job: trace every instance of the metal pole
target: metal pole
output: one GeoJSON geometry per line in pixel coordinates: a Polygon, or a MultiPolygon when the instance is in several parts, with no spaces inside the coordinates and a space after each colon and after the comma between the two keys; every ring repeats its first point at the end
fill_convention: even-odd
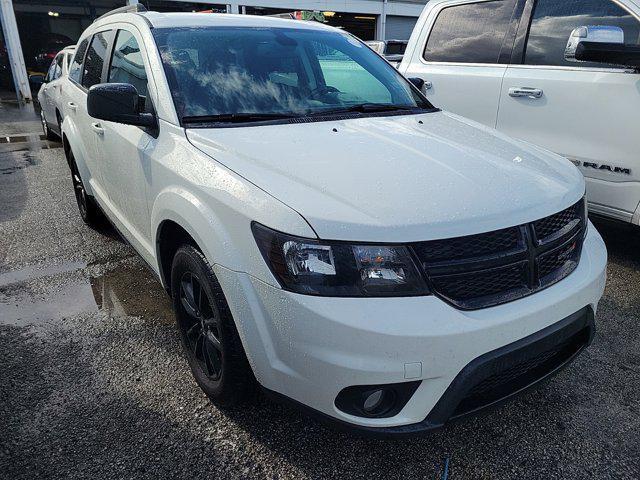
{"type": "Polygon", "coordinates": [[[0,0],[0,15],[6,47],[11,69],[17,97],[19,101],[31,102],[32,96],[20,41],[18,29],[14,11],[13,9],[12,0],[0,0]]]}
{"type": "Polygon", "coordinates": [[[386,14],[387,0],[382,0],[382,10],[377,23],[376,28],[376,36],[378,40],[386,40],[386,14]]]}

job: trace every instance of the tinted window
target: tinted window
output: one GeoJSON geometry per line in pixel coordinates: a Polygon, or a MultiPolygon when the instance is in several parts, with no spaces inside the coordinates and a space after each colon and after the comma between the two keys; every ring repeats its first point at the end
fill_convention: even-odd
{"type": "Polygon", "coordinates": [[[49,68],[45,77],[45,81],[49,82],[55,78],[56,65],[56,61],[54,59],[51,64],[49,68]]]}
{"type": "Polygon", "coordinates": [[[76,51],[76,53],[70,67],[70,71],[69,75],[70,79],[78,83],[80,83],[82,68],[83,57],[84,57],[88,44],[88,39],[84,39],[80,44],[76,51]]]}
{"type": "Polygon", "coordinates": [[[62,73],[62,66],[64,58],[64,54],[60,54],[56,57],[55,62],[56,65],[55,70],[54,79],[56,79],[60,77],[62,73]]]}
{"type": "Polygon", "coordinates": [[[623,29],[625,37],[625,43],[638,45],[640,34],[640,23],[628,12],[611,0],[538,0],[535,7],[525,54],[525,63],[535,65],[597,66],[602,67],[607,65],[598,64],[567,62],[564,58],[565,49],[571,32],[577,27],[594,25],[617,26],[623,29]]]}
{"type": "Polygon", "coordinates": [[[182,117],[242,113],[253,113],[303,115],[347,108],[368,103],[380,103],[397,105],[406,108],[429,108],[430,104],[411,89],[410,85],[393,67],[351,35],[339,32],[281,28],[273,29],[230,27],[224,28],[153,29],[178,112],[182,117]]]}
{"type": "Polygon", "coordinates": [[[106,56],[110,32],[102,32],[94,35],[93,39],[89,48],[84,62],[82,84],[87,89],[96,84],[101,83],[101,77],[106,56]]]}
{"type": "Polygon", "coordinates": [[[145,70],[145,66],[138,43],[133,35],[129,32],[125,30],[119,30],[111,61],[109,72],[108,82],[113,83],[127,83],[135,86],[140,96],[147,97],[147,76],[145,70]]]}
{"type": "Polygon", "coordinates": [[[424,51],[424,57],[426,61],[443,62],[484,63],[494,64],[498,62],[502,45],[509,30],[510,21],[514,11],[516,0],[496,0],[496,1],[458,5],[443,9],[438,16],[433,27],[424,51]]]}

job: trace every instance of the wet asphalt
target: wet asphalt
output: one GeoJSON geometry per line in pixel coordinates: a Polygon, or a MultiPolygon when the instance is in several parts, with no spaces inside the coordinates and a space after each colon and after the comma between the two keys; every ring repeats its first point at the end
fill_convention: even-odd
{"type": "Polygon", "coordinates": [[[222,411],[208,402],[193,380],[182,356],[168,297],[135,254],[107,224],[98,231],[85,227],[77,212],[68,171],[60,145],[40,139],[38,123],[31,116],[0,122],[0,479],[57,478],[352,478],[375,479],[414,478],[443,479],[446,466],[449,479],[584,478],[640,478],[640,233],[623,228],[598,223],[609,250],[608,285],[598,313],[598,333],[591,348],[550,383],[490,413],[419,438],[407,440],[364,440],[331,430],[291,409],[265,400],[241,409],[222,411]]]}

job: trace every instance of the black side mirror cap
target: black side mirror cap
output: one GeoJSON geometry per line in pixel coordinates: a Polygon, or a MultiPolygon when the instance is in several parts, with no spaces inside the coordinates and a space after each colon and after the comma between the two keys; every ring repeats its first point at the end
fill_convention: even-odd
{"type": "Polygon", "coordinates": [[[640,46],[623,44],[582,41],[577,45],[575,55],[576,60],[618,65],[636,68],[640,68],[640,46]]]}
{"type": "Polygon", "coordinates": [[[87,98],[87,106],[88,114],[94,118],[130,125],[150,128],[154,128],[158,125],[154,114],[148,113],[139,113],[139,96],[137,90],[133,85],[124,83],[104,83],[92,86],[89,90],[87,98]]]}
{"type": "Polygon", "coordinates": [[[37,74],[33,74],[28,77],[28,79],[30,84],[34,85],[38,85],[38,86],[43,84],[46,83],[45,76],[37,74]]]}
{"type": "Polygon", "coordinates": [[[422,78],[416,77],[412,77],[407,79],[419,90],[422,91],[424,86],[425,82],[422,78]]]}

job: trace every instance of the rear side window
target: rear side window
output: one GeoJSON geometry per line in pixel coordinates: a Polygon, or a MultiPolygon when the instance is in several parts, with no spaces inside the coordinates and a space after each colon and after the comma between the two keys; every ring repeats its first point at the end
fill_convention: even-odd
{"type": "Polygon", "coordinates": [[[525,64],[535,65],[585,67],[606,67],[606,64],[567,62],[564,57],[567,42],[572,31],[579,26],[616,26],[623,29],[626,44],[638,45],[640,38],[640,23],[633,15],[611,0],[564,0],[560,2],[556,0],[537,0],[533,15],[525,55],[525,64]]]}
{"type": "Polygon", "coordinates": [[[147,97],[147,77],[145,69],[145,64],[137,41],[133,34],[125,30],[119,30],[117,36],[115,46],[111,60],[108,78],[108,83],[126,83],[131,84],[136,87],[138,94],[142,97],[147,97]]]}
{"type": "Polygon", "coordinates": [[[510,22],[514,12],[516,0],[497,0],[488,2],[463,4],[445,8],[440,12],[435,22],[426,45],[423,56],[426,61],[441,62],[475,63],[494,64],[498,63],[502,46],[506,36],[509,31],[510,22]]]}
{"type": "Polygon", "coordinates": [[[101,83],[102,74],[111,32],[101,32],[94,35],[86,56],[83,69],[82,84],[87,89],[96,84],[101,83]]]}
{"type": "Polygon", "coordinates": [[[69,78],[77,83],[80,83],[82,68],[83,59],[88,45],[88,38],[82,41],[77,49],[70,67],[69,78]]]}

